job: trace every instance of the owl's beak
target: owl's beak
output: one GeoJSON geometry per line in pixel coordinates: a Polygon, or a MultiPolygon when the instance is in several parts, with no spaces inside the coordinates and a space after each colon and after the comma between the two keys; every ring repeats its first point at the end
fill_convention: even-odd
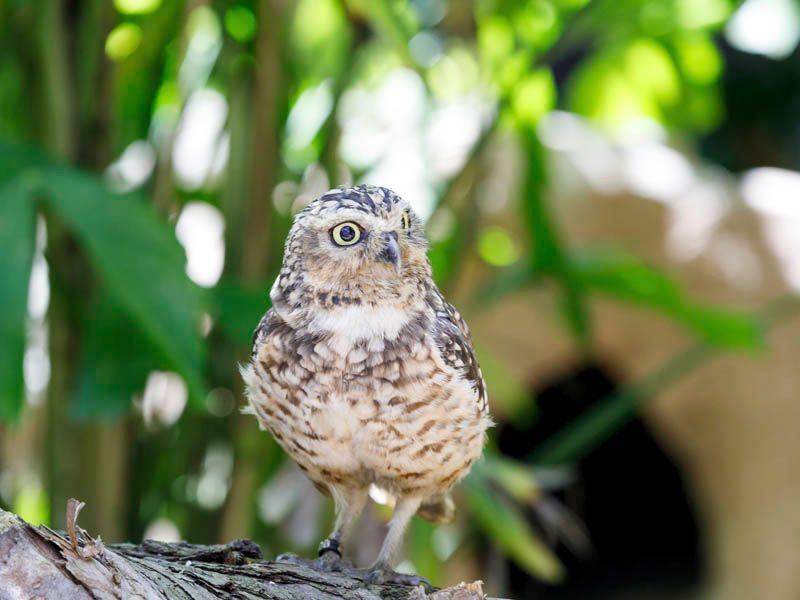
{"type": "Polygon", "coordinates": [[[378,257],[379,260],[392,264],[399,273],[401,264],[400,254],[400,250],[398,242],[398,235],[396,231],[383,233],[383,239],[384,245],[378,257]]]}

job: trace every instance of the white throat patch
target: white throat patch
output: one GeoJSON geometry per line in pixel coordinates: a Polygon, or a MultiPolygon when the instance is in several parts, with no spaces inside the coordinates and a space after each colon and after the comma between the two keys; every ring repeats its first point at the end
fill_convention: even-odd
{"type": "Polygon", "coordinates": [[[396,339],[401,329],[408,324],[412,316],[409,311],[394,307],[357,307],[349,306],[320,311],[310,323],[309,329],[333,333],[331,346],[338,352],[345,353],[358,341],[385,340],[392,340],[396,339]]]}

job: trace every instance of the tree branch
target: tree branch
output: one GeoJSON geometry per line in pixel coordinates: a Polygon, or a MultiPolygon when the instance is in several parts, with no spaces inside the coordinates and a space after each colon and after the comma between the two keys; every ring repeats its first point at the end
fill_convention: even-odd
{"type": "Polygon", "coordinates": [[[62,534],[43,526],[33,527],[15,515],[0,510],[0,600],[14,600],[40,597],[79,600],[113,600],[133,598],[140,600],[213,600],[219,598],[293,600],[300,598],[311,600],[397,600],[410,599],[451,600],[485,600],[480,581],[426,594],[420,588],[400,585],[368,585],[339,573],[320,573],[302,565],[262,560],[260,548],[250,540],[239,540],[223,545],[202,546],[183,542],[174,544],[150,541],[137,545],[131,544],[105,545],[100,538],[93,538],[77,525],[77,517],[83,504],[70,499],[67,514],[67,534],[62,534]]]}

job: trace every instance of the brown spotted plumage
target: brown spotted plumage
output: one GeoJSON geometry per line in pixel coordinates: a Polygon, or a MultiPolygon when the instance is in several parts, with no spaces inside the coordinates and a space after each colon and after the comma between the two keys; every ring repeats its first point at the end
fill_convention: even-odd
{"type": "Polygon", "coordinates": [[[363,509],[372,484],[397,499],[393,518],[375,568],[390,569],[406,526],[414,513],[433,520],[451,519],[454,511],[448,492],[481,454],[485,431],[490,424],[484,381],[472,350],[468,329],[458,312],[445,300],[433,282],[422,226],[405,201],[384,187],[361,186],[329,191],[299,214],[287,240],[283,266],[271,292],[272,306],[255,330],[251,363],[244,370],[250,410],[315,484],[334,498],[338,515],[336,527],[325,547],[334,549],[363,509]]]}

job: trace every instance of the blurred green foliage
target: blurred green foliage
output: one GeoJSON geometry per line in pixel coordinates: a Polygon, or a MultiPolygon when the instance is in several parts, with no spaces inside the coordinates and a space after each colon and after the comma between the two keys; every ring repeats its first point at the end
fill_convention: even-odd
{"type": "MultiPolygon", "coordinates": [[[[724,116],[718,84],[724,64],[712,37],[734,8],[729,0],[477,0],[473,2],[370,0],[233,1],[89,0],[72,2],[0,2],[0,271],[0,419],[41,428],[47,448],[38,459],[40,479],[21,483],[4,502],[28,518],[60,521],[65,495],[77,495],[93,503],[122,503],[129,517],[118,535],[136,539],[156,518],[168,518],[196,542],[246,534],[265,544],[267,553],[286,549],[285,512],[269,520],[259,516],[257,496],[282,468],[283,458],[273,441],[233,411],[242,403],[237,361],[246,360],[251,332],[268,305],[267,291],[278,265],[294,199],[320,172],[328,186],[363,177],[376,163],[369,153],[352,160],[343,151],[342,104],[376,90],[401,67],[415,74],[424,90],[423,123],[435,106],[466,95],[480,95],[489,110],[464,160],[453,174],[431,182],[433,222],[444,214],[457,222],[435,238],[430,256],[440,285],[454,290],[468,260],[484,261],[489,281],[474,297],[484,309],[507,294],[551,281],[560,286],[564,321],[587,352],[593,343],[588,298],[596,293],[650,308],[680,322],[704,341],[720,348],[756,348],[760,342],[759,328],[748,317],[701,304],[688,297],[673,279],[619,248],[568,247],[557,229],[547,201],[547,169],[536,125],[554,107],[585,115],[609,131],[621,131],[634,117],[653,119],[670,132],[686,137],[712,129],[724,116]],[[497,136],[513,136],[523,163],[518,202],[524,235],[482,221],[473,205],[479,166],[497,136]],[[175,235],[175,222],[189,201],[213,205],[225,219],[225,266],[221,281],[204,290],[187,276],[185,254],[175,235]],[[50,382],[43,402],[26,402],[23,360],[31,319],[26,310],[32,261],[45,242],[50,276],[49,342],[50,382]],[[224,172],[207,169],[198,180],[182,178],[174,157],[190,107],[201,91],[223,100],[222,119],[211,146],[224,163],[224,172]],[[189,406],[177,423],[141,422],[142,391],[151,371],[177,372],[188,389],[189,406]],[[86,421],[118,428],[123,464],[117,497],[97,495],[105,452],[78,436],[100,436],[86,421]],[[120,186],[111,165],[135,142],[145,140],[155,164],[142,180],[120,186]],[[37,240],[37,220],[46,225],[46,240],[37,240]],[[76,471],[89,469],[91,477],[74,478],[76,471]],[[282,204],[280,189],[292,197],[282,204]]],[[[563,577],[563,568],[523,516],[523,509],[541,497],[532,468],[490,452],[463,487],[470,516],[451,537],[466,545],[476,526],[527,571],[550,582],[563,577]]],[[[493,399],[507,416],[530,398],[494,358],[482,360],[493,399]]],[[[435,581],[451,552],[431,552],[435,530],[420,522],[412,529],[411,560],[435,581]]],[[[587,447],[631,416],[638,403],[627,402],[602,415],[602,425],[565,432],[566,447],[587,447]]],[[[548,462],[573,459],[572,450],[546,453],[548,462]]],[[[202,114],[199,128],[211,127],[210,116],[202,114]]]]}

